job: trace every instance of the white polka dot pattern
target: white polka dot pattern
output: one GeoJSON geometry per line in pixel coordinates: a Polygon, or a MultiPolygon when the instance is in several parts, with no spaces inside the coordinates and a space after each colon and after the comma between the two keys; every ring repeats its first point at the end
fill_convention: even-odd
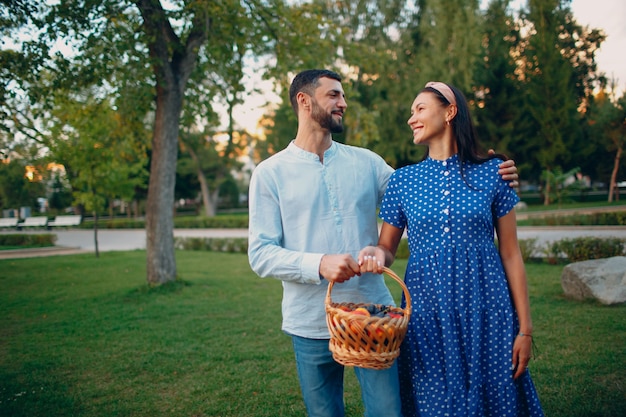
{"type": "Polygon", "coordinates": [[[398,361],[404,417],[418,416],[493,417],[544,416],[529,372],[513,381],[511,369],[512,344],[518,329],[517,318],[510,300],[506,278],[494,240],[494,220],[511,211],[519,199],[514,190],[496,173],[501,160],[493,159],[482,164],[465,164],[462,179],[458,155],[443,161],[428,159],[420,163],[398,169],[390,179],[380,212],[382,220],[397,227],[407,227],[411,255],[404,280],[412,296],[413,313],[398,361]]]}

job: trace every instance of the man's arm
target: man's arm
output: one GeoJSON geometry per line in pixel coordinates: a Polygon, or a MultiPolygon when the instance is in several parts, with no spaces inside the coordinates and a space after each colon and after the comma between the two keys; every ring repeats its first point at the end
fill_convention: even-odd
{"type": "Polygon", "coordinates": [[[319,268],[323,253],[307,253],[299,251],[289,250],[283,247],[284,233],[280,206],[276,186],[270,179],[263,175],[263,171],[258,166],[251,178],[249,194],[249,221],[248,252],[249,264],[253,271],[261,277],[273,277],[283,281],[297,282],[311,284],[320,284],[319,268]]]}

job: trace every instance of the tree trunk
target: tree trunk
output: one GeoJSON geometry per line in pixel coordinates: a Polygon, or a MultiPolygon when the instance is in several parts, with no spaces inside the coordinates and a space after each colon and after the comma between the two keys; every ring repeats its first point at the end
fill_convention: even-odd
{"type": "Polygon", "coordinates": [[[152,155],[147,199],[146,220],[147,279],[150,284],[161,284],[175,280],[177,275],[175,257],[173,227],[173,214],[176,165],[178,152],[178,144],[179,122],[182,105],[182,96],[175,86],[166,90],[161,88],[157,95],[157,105],[152,145],[152,155]]]}
{"type": "Polygon", "coordinates": [[[214,191],[210,193],[209,202],[212,211],[215,215],[217,213],[217,209],[219,196],[219,187],[216,187],[214,191]]]}
{"type": "Polygon", "coordinates": [[[544,193],[544,205],[547,206],[550,204],[551,181],[550,177],[551,173],[552,172],[548,171],[547,170],[547,175],[545,184],[544,193]]]}
{"type": "Polygon", "coordinates": [[[201,189],[201,193],[203,204],[204,212],[204,216],[211,217],[215,216],[216,212],[215,208],[213,204],[211,204],[210,191],[206,178],[203,172],[199,168],[198,173],[198,179],[200,183],[201,189]]]}
{"type": "Polygon", "coordinates": [[[187,146],[187,150],[191,157],[196,167],[196,173],[201,189],[201,195],[203,206],[203,211],[205,216],[210,217],[215,216],[216,212],[215,207],[211,204],[210,189],[204,173],[201,168],[201,165],[197,154],[191,146],[187,146]]]}
{"type": "Polygon", "coordinates": [[[178,147],[179,125],[185,88],[188,80],[197,63],[198,53],[201,47],[206,41],[210,23],[209,14],[203,9],[197,9],[192,18],[191,26],[184,43],[175,33],[159,0],[135,0],[143,19],[143,28],[148,41],[148,46],[156,83],[156,108],[146,212],[147,282],[152,285],[175,281],[177,275],[175,259],[173,227],[174,193],[178,147]]]}
{"type": "Polygon", "coordinates": [[[98,215],[97,211],[94,211],[94,239],[95,255],[98,259],[99,258],[99,254],[98,235],[98,215]]]}
{"type": "Polygon", "coordinates": [[[613,197],[614,193],[616,197],[615,200],[618,201],[619,199],[619,189],[617,186],[617,176],[619,168],[620,158],[621,160],[622,148],[618,146],[614,160],[614,165],[611,176],[609,185],[609,189],[608,202],[613,202],[613,197]]]}

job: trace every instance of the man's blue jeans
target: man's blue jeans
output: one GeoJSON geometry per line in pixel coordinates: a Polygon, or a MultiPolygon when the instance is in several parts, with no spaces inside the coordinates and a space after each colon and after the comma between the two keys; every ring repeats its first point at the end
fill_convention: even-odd
{"type": "MultiPolygon", "coordinates": [[[[297,370],[308,417],[344,417],[343,387],[344,383],[344,366],[335,362],[329,349],[329,340],[304,338],[292,335],[292,339],[295,353],[297,370]]],[[[355,373],[360,385],[365,411],[365,417],[401,417],[401,408],[397,367],[395,363],[390,369],[378,370],[355,367],[355,373]]]]}

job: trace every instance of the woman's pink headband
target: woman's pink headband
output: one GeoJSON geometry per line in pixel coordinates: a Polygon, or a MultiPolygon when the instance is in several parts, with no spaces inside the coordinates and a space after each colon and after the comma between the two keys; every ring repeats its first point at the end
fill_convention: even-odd
{"type": "Polygon", "coordinates": [[[447,99],[449,103],[456,105],[456,101],[455,96],[451,88],[446,84],[442,82],[431,82],[426,83],[425,87],[429,87],[434,89],[440,93],[447,99]]]}

